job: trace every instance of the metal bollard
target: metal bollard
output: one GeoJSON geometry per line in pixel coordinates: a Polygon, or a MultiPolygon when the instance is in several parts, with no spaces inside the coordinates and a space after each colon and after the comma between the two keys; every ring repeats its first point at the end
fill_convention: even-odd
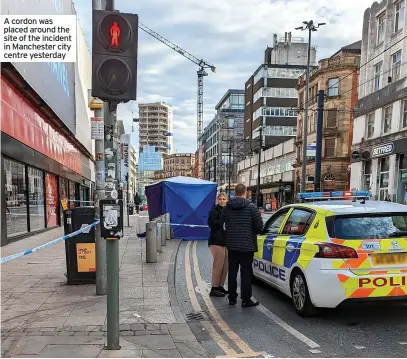
{"type": "Polygon", "coordinates": [[[152,221],[153,222],[147,222],[146,225],[146,262],[149,263],[156,263],[157,261],[157,226],[156,222],[152,221]]]}
{"type": "Polygon", "coordinates": [[[161,215],[163,216],[160,216],[161,234],[161,244],[162,246],[166,246],[166,230],[165,219],[165,215],[161,215]]]}
{"type": "Polygon", "coordinates": [[[171,232],[170,217],[170,213],[166,213],[165,217],[166,225],[165,224],[166,230],[166,239],[169,240],[171,239],[171,232]]]}
{"type": "Polygon", "coordinates": [[[161,227],[160,219],[159,217],[153,220],[156,224],[156,233],[157,251],[158,253],[162,253],[161,235],[162,228],[161,227]]]}

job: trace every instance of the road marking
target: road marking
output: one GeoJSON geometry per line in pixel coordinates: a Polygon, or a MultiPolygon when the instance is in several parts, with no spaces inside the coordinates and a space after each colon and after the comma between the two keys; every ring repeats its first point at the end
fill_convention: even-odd
{"type": "Polygon", "coordinates": [[[318,354],[323,352],[317,349],[310,349],[309,351],[314,354],[318,354]]]}
{"type": "Polygon", "coordinates": [[[407,342],[398,342],[398,344],[403,345],[407,345],[407,342]]]}
{"type": "Polygon", "coordinates": [[[354,347],[359,350],[361,349],[365,349],[367,347],[363,346],[355,345],[354,347]]]}
{"type": "Polygon", "coordinates": [[[264,352],[255,352],[231,329],[221,316],[213,304],[206,290],[204,282],[202,279],[199,268],[199,264],[197,256],[197,241],[194,241],[193,246],[193,264],[195,275],[196,280],[202,296],[207,307],[212,317],[216,322],[219,327],[234,343],[243,353],[236,357],[240,357],[257,356],[265,354],[264,352]]]}
{"type": "MultiPolygon", "coordinates": [[[[318,348],[321,346],[292,327],[287,323],[284,321],[261,304],[256,307],[256,308],[274,322],[281,327],[298,339],[313,349],[318,348]]],[[[256,301],[254,298],[253,299],[256,301]]]]}
{"type": "MultiPolygon", "coordinates": [[[[186,246],[185,253],[185,273],[188,292],[191,304],[195,312],[202,312],[202,309],[197,299],[192,281],[192,277],[190,259],[190,252],[191,242],[189,241],[186,246]]],[[[235,357],[238,355],[222,337],[217,333],[215,329],[210,322],[206,321],[201,321],[202,326],[203,326],[215,342],[221,349],[226,355],[226,357],[235,357]]]]}

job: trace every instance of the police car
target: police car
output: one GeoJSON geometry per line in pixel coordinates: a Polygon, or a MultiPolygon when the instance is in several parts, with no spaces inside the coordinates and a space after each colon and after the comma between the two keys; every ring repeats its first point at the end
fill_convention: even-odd
{"type": "Polygon", "coordinates": [[[306,316],[314,314],[317,308],[334,308],[346,301],[393,299],[407,300],[407,206],[393,203],[368,200],[370,193],[363,191],[352,192],[325,192],[299,193],[296,198],[301,202],[283,207],[268,219],[261,235],[257,237],[259,251],[255,254],[253,262],[253,273],[255,277],[271,285],[292,298],[292,302],[299,315],[306,316]]]}

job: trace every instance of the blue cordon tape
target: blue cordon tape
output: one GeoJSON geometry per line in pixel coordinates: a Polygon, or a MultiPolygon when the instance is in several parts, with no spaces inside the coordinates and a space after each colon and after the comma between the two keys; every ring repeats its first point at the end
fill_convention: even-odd
{"type": "Polygon", "coordinates": [[[180,224],[168,223],[164,223],[157,221],[157,225],[159,226],[170,224],[172,226],[177,226],[194,227],[200,227],[207,228],[210,226],[206,225],[202,225],[186,224],[180,224]]]}
{"type": "Polygon", "coordinates": [[[99,220],[89,225],[72,233],[56,239],[37,247],[12,255],[4,257],[0,259],[0,264],[3,264],[14,259],[33,253],[39,250],[50,246],[75,236],[96,226],[100,221],[99,220]]]}

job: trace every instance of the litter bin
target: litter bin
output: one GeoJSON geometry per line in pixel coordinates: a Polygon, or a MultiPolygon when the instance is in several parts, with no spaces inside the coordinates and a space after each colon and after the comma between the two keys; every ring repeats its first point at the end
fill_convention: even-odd
{"type": "Polygon", "coordinates": [[[130,215],[134,215],[134,206],[131,202],[128,206],[129,214],[130,215]]]}
{"type": "MultiPolygon", "coordinates": [[[[67,284],[96,284],[96,268],[95,227],[93,227],[84,232],[83,232],[65,241],[67,273],[67,284]]],[[[76,207],[64,211],[64,229],[65,235],[74,232],[95,222],[95,207],[91,206],[87,207],[76,207]]]]}

